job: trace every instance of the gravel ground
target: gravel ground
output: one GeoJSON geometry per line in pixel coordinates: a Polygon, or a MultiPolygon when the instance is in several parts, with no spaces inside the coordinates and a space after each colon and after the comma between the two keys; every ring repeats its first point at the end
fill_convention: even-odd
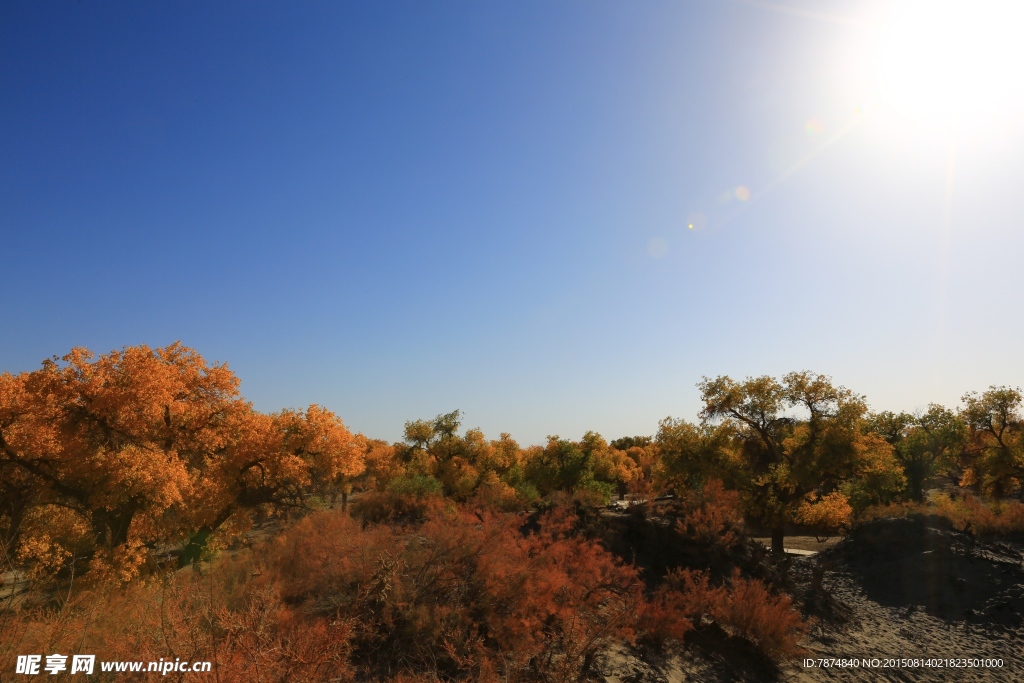
{"type": "Polygon", "coordinates": [[[817,661],[813,668],[802,666],[802,662],[789,665],[781,673],[780,680],[803,683],[813,681],[1020,681],[1024,680],[1024,631],[1019,627],[941,619],[916,606],[898,607],[884,606],[868,598],[856,577],[847,572],[826,572],[824,586],[848,621],[841,623],[818,620],[804,644],[807,659],[822,660],[880,660],[878,667],[821,667],[817,661]],[[927,660],[942,660],[931,664],[943,664],[948,660],[973,660],[978,659],[1002,659],[1002,666],[993,668],[951,668],[947,666],[926,666],[927,660]],[[916,663],[896,660],[922,660],[916,663]]]}
{"type": "Polygon", "coordinates": [[[668,658],[622,647],[611,653],[602,664],[606,683],[759,682],[791,683],[893,681],[1024,682],[1024,555],[1020,547],[1003,543],[985,543],[927,518],[875,521],[856,530],[851,536],[814,557],[791,557],[786,573],[796,604],[804,606],[813,621],[800,658],[776,667],[759,656],[751,646],[712,627],[699,630],[684,651],[668,658]]]}

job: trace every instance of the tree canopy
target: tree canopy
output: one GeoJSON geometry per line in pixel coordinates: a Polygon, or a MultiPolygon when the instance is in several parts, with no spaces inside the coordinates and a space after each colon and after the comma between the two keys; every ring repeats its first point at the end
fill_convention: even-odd
{"type": "Polygon", "coordinates": [[[885,440],[861,429],[867,410],[865,399],[842,386],[835,386],[829,377],[804,371],[789,373],[779,380],[769,376],[752,377],[739,382],[725,375],[699,382],[704,407],[700,414],[704,425],[687,429],[677,424],[661,438],[683,436],[692,452],[686,459],[691,470],[701,471],[697,464],[704,463],[710,472],[719,472],[744,494],[749,515],[771,528],[773,551],[782,552],[785,526],[807,515],[806,506],[846,488],[850,493],[857,491],[867,499],[884,497],[902,487],[901,475],[889,444],[885,440]]]}
{"type": "Polygon", "coordinates": [[[5,494],[6,536],[10,544],[26,533],[32,534],[36,553],[52,551],[47,517],[70,519],[82,532],[76,547],[60,550],[130,575],[143,559],[145,549],[206,535],[226,522],[236,510],[264,506],[299,505],[315,483],[362,472],[362,458],[351,435],[338,418],[323,408],[311,405],[305,412],[285,411],[270,415],[257,412],[238,394],[239,379],[223,364],[208,365],[198,353],[178,343],[164,348],[130,347],[98,357],[78,347],[62,358],[47,360],[37,372],[0,375],[0,476],[5,494]]]}
{"type": "Polygon", "coordinates": [[[612,495],[645,501],[659,494],[711,491],[723,486],[739,498],[746,519],[771,531],[773,548],[781,551],[787,525],[835,526],[871,506],[901,499],[921,501],[930,486],[945,482],[999,498],[1019,492],[1024,481],[1024,420],[1021,390],[1002,386],[965,394],[960,410],[932,404],[917,413],[870,412],[865,398],[821,375],[807,371],[737,380],[723,375],[697,383],[703,405],[698,422],[665,417],[654,436],[626,436],[610,441],[594,430],[575,440],[550,435],[544,445],[522,447],[507,432],[489,440],[479,428],[463,429],[460,409],[404,423],[404,439],[394,444],[351,433],[337,415],[319,405],[262,414],[239,394],[239,380],[225,364],[209,364],[195,351],[179,343],[162,348],[128,347],[98,357],[79,347],[32,372],[0,374],[0,543],[23,560],[58,571],[82,565],[129,579],[155,550],[177,549],[183,563],[195,560],[218,530],[245,526],[254,510],[279,511],[341,500],[344,510],[351,492],[359,490],[381,518],[420,511],[417,501],[439,497],[489,508],[523,511],[543,499],[567,494],[592,504],[608,502],[612,495]]]}

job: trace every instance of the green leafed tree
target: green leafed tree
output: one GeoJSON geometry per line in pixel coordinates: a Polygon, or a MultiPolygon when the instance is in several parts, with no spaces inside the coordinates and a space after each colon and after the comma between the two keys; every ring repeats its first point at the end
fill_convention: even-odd
{"type": "Polygon", "coordinates": [[[925,488],[931,478],[944,474],[959,481],[959,457],[967,441],[968,432],[966,424],[961,417],[952,411],[938,404],[930,404],[926,411],[916,416],[903,448],[897,449],[897,454],[903,464],[907,479],[908,496],[917,501],[923,501],[925,488]]]}
{"type": "Polygon", "coordinates": [[[967,444],[964,451],[965,471],[963,484],[973,486],[988,494],[998,497],[1003,497],[1019,491],[1024,481],[1024,414],[1022,410],[1022,395],[1020,389],[1003,386],[993,386],[981,394],[972,391],[962,398],[964,406],[960,414],[967,426],[967,444]]]}
{"type": "Polygon", "coordinates": [[[655,475],[659,490],[680,492],[691,489],[701,489],[709,479],[716,478],[726,482],[732,488],[738,483],[733,481],[739,473],[739,468],[733,467],[728,457],[730,453],[728,447],[733,430],[729,424],[704,422],[695,424],[682,419],[668,417],[661,421],[654,442],[657,451],[658,463],[655,475]]]}
{"type": "Polygon", "coordinates": [[[738,382],[726,376],[703,380],[699,385],[704,405],[701,415],[706,431],[711,424],[731,431],[723,453],[707,457],[708,464],[719,463],[732,473],[726,480],[735,482],[743,493],[749,515],[771,528],[772,552],[782,552],[786,525],[806,516],[808,502],[821,500],[856,481],[869,488],[880,486],[899,487],[902,477],[889,445],[876,435],[865,436],[861,426],[868,409],[862,397],[841,386],[835,386],[829,377],[808,372],[793,372],[778,380],[769,376],[754,377],[738,382]]]}

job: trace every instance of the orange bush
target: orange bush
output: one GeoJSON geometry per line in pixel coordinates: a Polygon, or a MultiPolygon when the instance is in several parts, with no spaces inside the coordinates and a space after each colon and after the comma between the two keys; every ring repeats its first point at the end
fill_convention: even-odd
{"type": "Polygon", "coordinates": [[[727,584],[713,586],[707,573],[678,569],[671,572],[656,593],[643,623],[649,637],[660,642],[667,640],[679,641],[693,627],[707,621],[716,623],[728,631],[751,642],[767,655],[775,659],[794,655],[800,652],[798,642],[806,634],[806,624],[793,608],[791,599],[785,594],[773,595],[759,580],[742,578],[737,568],[727,584]]]}
{"type": "Polygon", "coordinates": [[[984,501],[977,497],[969,494],[955,498],[944,494],[936,496],[933,501],[924,503],[904,503],[873,507],[866,510],[860,519],[867,520],[888,517],[904,517],[913,514],[937,515],[948,520],[954,528],[982,535],[996,535],[1019,534],[1024,532],[1024,504],[1016,501],[984,501]]]}
{"type": "Polygon", "coordinates": [[[659,642],[681,642],[694,625],[711,620],[775,656],[793,652],[802,627],[787,598],[773,596],[758,582],[735,576],[725,585],[712,586],[706,574],[676,570],[653,596],[646,597],[636,569],[622,563],[595,541],[576,533],[576,515],[566,508],[555,508],[528,521],[525,516],[443,507],[431,510],[423,523],[405,526],[364,524],[344,514],[325,512],[306,517],[263,548],[164,576],[162,580],[73,591],[59,609],[27,609],[0,617],[0,671],[23,652],[92,652],[107,660],[155,661],[162,658],[212,661],[219,681],[430,680],[467,681],[577,681],[585,678],[599,656],[613,644],[633,642],[640,635],[659,642]]]}
{"type": "Polygon", "coordinates": [[[1016,501],[995,501],[987,503],[972,495],[967,495],[956,500],[948,496],[940,495],[934,500],[934,512],[949,519],[956,528],[971,531],[977,534],[986,535],[1012,534],[1024,532],[1024,504],[1016,501]]]}
{"type": "Polygon", "coordinates": [[[712,479],[705,484],[701,490],[688,492],[682,496],[679,513],[683,516],[677,523],[677,529],[683,535],[703,543],[729,545],[735,542],[744,526],[739,492],[728,490],[720,480],[712,479]]]}
{"type": "Polygon", "coordinates": [[[574,536],[570,532],[574,519],[567,512],[556,509],[542,518],[540,531],[526,536],[513,527],[497,537],[481,559],[489,610],[488,627],[503,653],[524,665],[531,664],[555,680],[575,680],[587,674],[597,654],[613,642],[632,641],[644,601],[641,584],[635,569],[622,564],[596,543],[574,536]]]}
{"type": "MultiPolygon", "coordinates": [[[[135,584],[124,590],[116,588],[76,591],[57,606],[0,615],[0,670],[13,671],[16,655],[30,653],[66,653],[97,654],[97,659],[148,662],[161,660],[210,661],[217,680],[229,683],[284,680],[309,683],[331,679],[340,681],[351,680],[348,658],[351,625],[347,620],[322,618],[296,611],[281,602],[275,581],[248,562],[228,561],[217,565],[202,573],[192,570],[181,571],[149,585],[135,584]]],[[[148,680],[152,673],[117,673],[117,680],[148,680]]]]}
{"type": "Polygon", "coordinates": [[[772,595],[762,583],[755,579],[743,579],[735,569],[726,598],[721,596],[712,608],[711,614],[715,620],[755,644],[765,653],[774,658],[796,655],[800,652],[798,642],[806,632],[806,626],[798,613],[793,609],[791,598],[786,594],[772,595]]]}
{"type": "Polygon", "coordinates": [[[304,520],[280,539],[269,558],[274,573],[280,577],[285,602],[305,604],[317,614],[335,614],[354,618],[353,657],[369,674],[385,677],[401,672],[437,675],[451,679],[481,679],[494,675],[509,681],[541,676],[554,681],[576,680],[611,642],[631,641],[645,599],[635,568],[623,565],[597,544],[572,534],[574,517],[562,509],[542,515],[539,532],[522,533],[523,517],[479,512],[438,510],[417,527],[362,526],[345,516],[322,514],[304,520]]]}

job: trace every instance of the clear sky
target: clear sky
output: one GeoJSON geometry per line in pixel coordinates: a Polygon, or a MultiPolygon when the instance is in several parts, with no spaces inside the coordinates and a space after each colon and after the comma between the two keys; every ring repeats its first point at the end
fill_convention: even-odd
{"type": "Polygon", "coordinates": [[[595,429],[608,437],[653,433],[665,415],[696,418],[700,376],[818,371],[867,396],[873,408],[913,410],[933,401],[955,406],[961,393],[993,384],[1024,384],[1024,142],[1018,26],[994,3],[928,3],[910,13],[883,2],[576,1],[458,2],[9,2],[0,4],[0,371],[27,371],[77,345],[102,353],[125,345],[182,342],[233,368],[258,410],[321,403],[367,435],[397,440],[405,421],[459,408],[490,437],[507,430],[523,444],[595,429]]]}

